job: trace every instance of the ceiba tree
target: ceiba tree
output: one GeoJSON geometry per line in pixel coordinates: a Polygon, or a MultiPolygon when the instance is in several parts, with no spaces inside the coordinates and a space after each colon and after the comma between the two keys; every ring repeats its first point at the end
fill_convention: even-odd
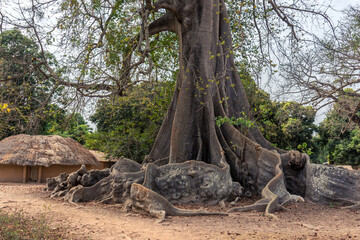
{"type": "MultiPolygon", "coordinates": [[[[143,169],[137,166],[114,168],[95,184],[86,184],[85,180],[71,181],[70,188],[80,183],[85,187],[69,191],[72,199],[78,201],[82,200],[123,201],[132,182],[138,182],[151,189],[158,192],[172,202],[192,202],[203,199],[207,196],[217,202],[228,198],[225,196],[262,194],[263,199],[249,207],[235,208],[230,211],[262,210],[270,213],[280,208],[283,204],[306,197],[314,201],[321,202],[336,201],[343,204],[355,206],[360,199],[360,174],[340,168],[310,164],[308,155],[293,151],[287,152],[276,148],[267,141],[256,127],[245,130],[227,123],[216,125],[216,118],[240,118],[249,115],[249,103],[235,66],[232,45],[232,37],[225,0],[160,0],[153,3],[147,0],[142,11],[144,19],[153,12],[163,12],[162,16],[149,24],[143,24],[142,34],[145,38],[163,31],[170,31],[176,33],[179,39],[179,73],[173,98],[152,150],[143,163],[143,169]],[[227,172],[232,182],[240,183],[243,189],[234,184],[222,184],[220,175],[225,176],[227,172]],[[213,179],[206,177],[209,172],[213,179]],[[202,197],[189,197],[198,194],[202,197]],[[188,160],[195,160],[187,164],[188,160]]],[[[289,22],[271,0],[269,2],[282,20],[289,22]]],[[[125,62],[131,59],[130,52],[125,62]]],[[[54,190],[64,190],[64,186],[54,190]]],[[[224,182],[228,182],[229,178],[225,178],[224,182]]],[[[76,176],[71,179],[81,179],[76,176]]]]}
{"type": "MultiPolygon", "coordinates": [[[[153,34],[162,31],[173,31],[178,35],[180,47],[180,70],[174,95],[168,112],[149,158],[154,160],[169,157],[169,163],[177,163],[192,159],[218,165],[231,159],[230,154],[225,152],[229,149],[235,149],[242,145],[231,141],[231,134],[240,131],[230,125],[228,130],[218,128],[215,124],[215,117],[234,117],[238,118],[249,113],[249,104],[234,63],[230,25],[224,1],[157,1],[154,6],[148,5],[148,9],[155,11],[162,8],[167,10],[166,14],[149,25],[149,33],[153,34]]],[[[248,137],[267,149],[274,149],[262,136],[257,128],[249,130],[248,137]]]]}

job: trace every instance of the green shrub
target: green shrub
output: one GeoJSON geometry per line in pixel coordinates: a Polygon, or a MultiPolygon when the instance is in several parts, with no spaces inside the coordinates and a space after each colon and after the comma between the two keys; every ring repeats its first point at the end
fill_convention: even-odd
{"type": "Polygon", "coordinates": [[[124,156],[140,162],[142,161],[145,155],[149,153],[165,115],[173,94],[175,83],[171,81],[154,84],[144,84],[137,85],[128,90],[125,95],[114,99],[102,99],[98,101],[95,112],[89,119],[96,124],[97,130],[93,133],[86,136],[86,146],[91,149],[103,151],[109,155],[116,157],[124,156]]]}

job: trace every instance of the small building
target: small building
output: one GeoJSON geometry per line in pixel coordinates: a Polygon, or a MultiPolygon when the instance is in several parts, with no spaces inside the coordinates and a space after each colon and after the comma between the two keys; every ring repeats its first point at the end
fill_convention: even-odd
{"type": "Polygon", "coordinates": [[[0,141],[0,182],[23,182],[32,181],[43,182],[48,178],[57,176],[62,172],[70,173],[79,169],[82,165],[86,165],[88,170],[98,168],[99,163],[93,154],[76,141],[70,138],[65,138],[55,135],[46,136],[40,135],[29,136],[31,135],[20,134],[20,135],[11,136],[0,141]]]}
{"type": "Polygon", "coordinates": [[[98,165],[97,169],[102,169],[109,168],[116,163],[117,159],[113,157],[107,157],[105,153],[99,151],[91,150],[89,151],[95,156],[99,163],[99,167],[98,165]]]}

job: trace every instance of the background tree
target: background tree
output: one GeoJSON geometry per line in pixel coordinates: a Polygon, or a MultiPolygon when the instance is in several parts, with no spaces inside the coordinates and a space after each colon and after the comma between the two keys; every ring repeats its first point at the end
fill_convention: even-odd
{"type": "Polygon", "coordinates": [[[87,135],[90,133],[91,129],[87,124],[83,117],[80,113],[67,113],[67,111],[58,107],[58,106],[52,103],[49,107],[52,114],[48,116],[42,130],[41,134],[48,135],[59,135],[63,137],[68,137],[72,138],[80,143],[84,145],[86,142],[87,135]]]}
{"type": "MultiPolygon", "coordinates": [[[[53,113],[47,111],[47,107],[51,102],[52,98],[59,93],[59,88],[53,79],[47,77],[42,73],[42,69],[38,67],[38,62],[42,60],[37,44],[33,41],[26,37],[18,30],[9,30],[0,34],[0,89],[0,102],[12,110],[2,119],[3,127],[1,138],[14,134],[25,133],[33,134],[41,132],[41,129],[48,116],[53,113]]],[[[53,57],[48,55],[49,61],[53,57]]]]}
{"type": "Polygon", "coordinates": [[[306,152],[311,155],[312,151],[310,150],[316,151],[317,146],[312,139],[314,133],[317,129],[314,123],[316,114],[316,111],[310,106],[303,106],[302,104],[292,101],[277,101],[271,100],[270,95],[265,91],[260,89],[255,82],[255,81],[246,69],[240,67],[239,75],[240,77],[250,104],[250,119],[256,122],[257,125],[264,137],[275,146],[279,148],[288,150],[295,149],[306,152]]]}
{"type": "MultiPolygon", "coordinates": [[[[42,63],[43,57],[36,42],[27,37],[18,30],[9,30],[0,34],[0,56],[1,60],[0,65],[1,72],[0,81],[0,102],[2,102],[1,134],[1,138],[21,133],[32,134],[56,134],[73,138],[84,144],[85,142],[84,136],[89,130],[80,114],[69,114],[60,105],[64,107],[66,103],[66,98],[61,96],[63,89],[54,79],[48,77],[42,63]],[[57,104],[52,103],[57,100],[57,104]]],[[[47,61],[52,61],[55,67],[56,61],[52,55],[46,53],[47,61]]]]}
{"type": "Polygon", "coordinates": [[[0,136],[4,136],[6,133],[7,127],[5,121],[5,120],[7,116],[7,115],[11,110],[12,109],[8,108],[8,104],[4,103],[5,104],[0,103],[0,117],[1,115],[0,122],[0,136]]]}
{"type": "Polygon", "coordinates": [[[301,51],[290,58],[288,64],[284,64],[281,69],[281,73],[287,80],[282,91],[286,92],[299,93],[302,99],[302,103],[307,104],[311,103],[318,109],[335,103],[340,106],[349,119],[357,124],[360,123],[358,112],[360,108],[359,81],[359,43],[360,26],[359,11],[358,7],[352,7],[345,11],[346,18],[341,21],[333,31],[325,32],[323,37],[313,38],[309,43],[308,51],[301,51]],[[343,101],[351,97],[353,101],[343,101]],[[352,88],[351,92],[346,90],[352,88]]]}
{"type": "Polygon", "coordinates": [[[125,91],[123,96],[112,99],[102,99],[97,102],[96,111],[89,119],[96,124],[96,131],[87,136],[86,140],[86,144],[89,148],[102,151],[112,156],[118,157],[125,156],[140,162],[144,159],[145,155],[149,153],[154,142],[157,132],[158,132],[174,91],[174,82],[169,81],[167,82],[160,82],[156,84],[143,84],[134,86],[125,91]]]}
{"type": "MultiPolygon", "coordinates": [[[[319,127],[319,133],[316,139],[321,149],[319,156],[319,162],[327,162],[331,164],[358,166],[360,164],[359,153],[359,128],[358,124],[350,120],[348,116],[348,112],[343,108],[344,102],[354,102],[354,97],[345,96],[340,99],[341,103],[336,103],[319,127]]],[[[351,92],[353,90],[345,89],[346,92],[351,92]]]]}

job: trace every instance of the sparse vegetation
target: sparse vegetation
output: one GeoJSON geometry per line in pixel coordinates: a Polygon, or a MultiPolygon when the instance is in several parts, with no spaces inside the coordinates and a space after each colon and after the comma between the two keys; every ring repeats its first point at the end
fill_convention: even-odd
{"type": "Polygon", "coordinates": [[[22,210],[18,211],[14,213],[9,213],[5,212],[0,209],[0,240],[12,240],[29,239],[33,240],[42,239],[53,239],[51,240],[60,239],[64,239],[63,232],[56,229],[51,229],[47,224],[43,215],[42,214],[40,218],[36,219],[32,217],[28,217],[24,215],[22,210]]]}

